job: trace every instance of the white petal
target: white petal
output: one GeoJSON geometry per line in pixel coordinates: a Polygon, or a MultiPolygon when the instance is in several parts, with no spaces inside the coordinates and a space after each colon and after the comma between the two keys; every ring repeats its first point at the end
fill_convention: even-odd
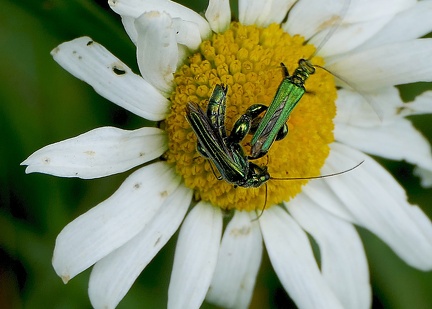
{"type": "Polygon", "coordinates": [[[222,230],[222,215],[220,209],[207,203],[201,202],[196,205],[188,215],[181,228],[176,248],[173,267],[168,294],[168,309],[181,308],[187,308],[192,309],[200,307],[204,299],[210,284],[216,265],[218,252],[222,230]]]}
{"type": "Polygon", "coordinates": [[[334,120],[337,124],[343,124],[361,127],[374,127],[382,125],[385,123],[393,121],[395,117],[400,118],[400,116],[396,114],[401,108],[403,104],[398,91],[395,87],[389,87],[373,92],[368,92],[367,94],[349,89],[342,89],[338,90],[337,107],[337,114],[334,120]]]}
{"type": "Polygon", "coordinates": [[[265,13],[264,7],[268,12],[269,8],[270,1],[264,2],[265,1],[251,0],[239,0],[238,2],[239,14],[239,19],[240,23],[247,25],[250,25],[255,23],[258,18],[259,14],[260,10],[261,11],[265,13]]]}
{"type": "Polygon", "coordinates": [[[369,272],[365,253],[359,236],[353,225],[337,218],[321,208],[319,204],[315,203],[303,194],[298,194],[295,199],[285,204],[290,213],[299,224],[316,240],[320,250],[321,264],[321,270],[325,279],[335,293],[342,304],[343,308],[362,309],[366,309],[370,307],[371,301],[371,288],[369,282],[369,272]]]}
{"type": "Polygon", "coordinates": [[[201,42],[200,34],[196,26],[193,22],[185,21],[179,18],[173,18],[173,26],[175,30],[176,37],[177,43],[183,45],[187,46],[191,50],[197,50],[201,42]]]}
{"type": "Polygon", "coordinates": [[[347,210],[345,206],[329,187],[323,179],[318,179],[314,180],[311,180],[307,185],[303,187],[303,193],[307,195],[313,201],[318,204],[324,209],[334,215],[346,221],[352,221],[352,217],[351,213],[347,210]]]}
{"type": "Polygon", "coordinates": [[[337,108],[337,114],[334,120],[336,124],[343,124],[360,127],[377,127],[398,121],[402,118],[407,116],[432,113],[432,91],[427,91],[416,97],[414,101],[406,103],[402,101],[397,87],[386,87],[373,92],[363,93],[354,91],[347,89],[342,89],[338,90],[337,108]]]}
{"type": "Polygon", "coordinates": [[[370,104],[366,103],[363,96],[348,90],[338,90],[337,115],[335,119],[335,138],[339,141],[371,154],[377,155],[396,160],[404,160],[430,170],[432,166],[432,160],[429,142],[413,127],[411,123],[402,117],[432,112],[432,92],[428,91],[416,97],[414,101],[405,104],[401,99],[398,90],[394,87],[389,87],[367,96],[370,104]],[[376,107],[375,111],[371,106],[376,107]]]}
{"type": "Polygon", "coordinates": [[[77,177],[87,179],[101,177],[122,172],[149,161],[158,157],[167,149],[167,137],[164,131],[157,128],[148,127],[130,131],[123,130],[112,127],[101,127],[93,130],[73,138],[69,139],[46,146],[34,153],[21,164],[29,166],[26,169],[26,173],[37,172],[64,177],[77,177]]]}
{"type": "Polygon", "coordinates": [[[414,101],[407,103],[402,106],[402,110],[401,113],[405,116],[413,115],[426,114],[431,114],[432,112],[432,91],[426,91],[416,97],[414,101]]]}
{"type": "Polygon", "coordinates": [[[179,55],[178,60],[177,67],[179,67],[184,64],[184,63],[186,60],[190,55],[190,51],[188,47],[184,45],[180,44],[178,44],[178,49],[179,55]]]}
{"type": "MultiPolygon", "coordinates": [[[[173,26],[175,30],[176,37],[178,50],[178,61],[175,67],[179,67],[190,54],[190,50],[197,49],[201,41],[199,30],[194,23],[182,20],[178,18],[172,18],[173,26]]],[[[138,38],[138,34],[137,29],[135,26],[135,18],[128,16],[122,16],[122,22],[125,29],[134,44],[137,44],[138,38]]]]}
{"type": "Polygon", "coordinates": [[[288,12],[291,8],[297,1],[298,0],[274,0],[272,1],[271,2],[271,6],[270,11],[268,16],[263,16],[262,14],[259,18],[259,20],[260,24],[267,25],[271,24],[272,23],[281,23],[286,17],[288,13],[288,12]]]}
{"type": "Polygon", "coordinates": [[[409,120],[404,119],[400,119],[393,123],[373,128],[365,128],[357,127],[341,124],[337,124],[334,131],[336,140],[344,143],[367,153],[395,160],[405,160],[410,163],[424,167],[432,170],[432,156],[429,142],[422,135],[412,124],[409,120]]]}
{"type": "Polygon", "coordinates": [[[379,31],[391,20],[392,16],[385,16],[378,19],[372,20],[365,22],[365,21],[349,24],[344,21],[343,26],[334,30],[331,28],[326,31],[322,31],[310,39],[310,43],[319,46],[318,54],[323,57],[329,57],[341,54],[346,53],[356,48],[373,36],[379,31]],[[329,31],[336,31],[332,33],[329,31]]]}
{"type": "Polygon", "coordinates": [[[432,39],[420,39],[416,40],[389,44],[375,48],[354,53],[338,59],[333,63],[330,61],[325,67],[336,75],[344,78],[357,87],[357,90],[364,91],[373,91],[380,88],[401,84],[410,83],[421,81],[432,81],[432,55],[430,51],[432,50],[432,39]],[[413,63],[419,63],[414,68],[413,63]]]}
{"type": "Polygon", "coordinates": [[[346,206],[353,216],[353,222],[368,229],[385,241],[405,262],[414,267],[424,270],[432,270],[432,225],[428,217],[415,205],[409,205],[404,190],[387,171],[372,159],[357,151],[341,144],[332,143],[330,154],[323,169],[324,174],[339,171],[341,165],[357,165],[361,160],[366,160],[361,166],[350,172],[338,177],[325,178],[326,182],[346,206]]]}
{"type": "Polygon", "coordinates": [[[400,42],[410,40],[424,36],[432,30],[432,6],[432,1],[419,1],[412,7],[398,14],[376,35],[370,40],[365,43],[361,48],[364,49],[395,42],[400,42]]]}
{"type": "Polygon", "coordinates": [[[142,271],[171,237],[178,228],[185,215],[190,203],[192,195],[192,191],[181,185],[180,185],[174,193],[165,201],[149,224],[131,240],[96,263],[91,273],[89,284],[89,294],[91,302],[94,308],[115,308],[128,291],[136,279],[142,271]]]}
{"type": "Polygon", "coordinates": [[[231,13],[230,4],[229,0],[209,0],[209,4],[205,13],[205,16],[209,23],[211,28],[214,32],[219,33],[223,32],[227,30],[230,24],[231,20],[231,13]]]}
{"type": "Polygon", "coordinates": [[[135,18],[128,16],[121,16],[121,20],[125,30],[133,43],[136,45],[138,39],[138,35],[137,30],[135,26],[135,18]]]}
{"type": "Polygon", "coordinates": [[[414,6],[417,1],[415,0],[393,0],[390,6],[387,0],[355,0],[347,1],[343,1],[349,3],[349,6],[347,16],[350,19],[365,20],[369,20],[377,18],[384,16],[390,15],[394,16],[398,13],[408,9],[414,6]]]}
{"type": "Polygon", "coordinates": [[[197,13],[190,9],[175,2],[167,0],[109,0],[108,3],[115,12],[123,16],[129,16],[135,18],[137,18],[145,12],[156,11],[168,13],[172,18],[180,18],[186,21],[192,22],[196,24],[200,32],[202,40],[208,38],[211,34],[210,26],[204,18],[197,13]]]}
{"type": "Polygon", "coordinates": [[[176,66],[178,61],[178,52],[177,43],[175,35],[175,30],[172,24],[172,20],[168,14],[154,11],[145,13],[135,20],[135,25],[137,29],[138,36],[137,45],[137,58],[140,71],[145,80],[149,82],[156,88],[163,93],[168,96],[172,89],[173,85],[173,74],[176,70],[176,66]]]}
{"type": "MultiPolygon", "coordinates": [[[[366,0],[356,0],[352,1],[344,1],[344,6],[348,5],[345,13],[343,8],[338,15],[342,18],[340,27],[336,29],[333,27],[338,27],[336,22],[330,23],[336,17],[331,16],[326,25],[331,27],[325,31],[320,31],[323,29],[317,29],[317,34],[309,41],[315,45],[321,45],[322,49],[317,54],[327,57],[334,55],[345,53],[361,45],[372,37],[394,18],[395,14],[405,10],[414,5],[415,0],[405,0],[393,1],[391,6],[389,6],[387,0],[378,1],[374,0],[364,1],[366,0]],[[330,36],[330,38],[326,41],[328,33],[334,31],[330,36]]],[[[324,24],[318,24],[322,28],[324,24]]]]}
{"type": "Polygon", "coordinates": [[[293,35],[297,34],[301,34],[305,39],[309,39],[321,31],[332,26],[340,19],[346,20],[347,16],[343,16],[346,11],[346,3],[338,1],[326,1],[324,6],[323,1],[315,0],[303,0],[297,2],[293,7],[290,12],[286,23],[282,25],[285,31],[293,35]]]}
{"type": "Polygon", "coordinates": [[[334,309],[342,307],[335,295],[325,281],[320,271],[316,262],[308,239],[306,234],[290,216],[278,206],[274,206],[265,211],[259,220],[264,240],[272,265],[282,284],[290,296],[299,308],[328,308],[334,309]]]}
{"type": "Polygon", "coordinates": [[[267,16],[270,12],[271,6],[271,1],[249,0],[239,0],[238,6],[239,8],[239,19],[240,23],[247,25],[257,24],[260,14],[267,16]]]}
{"type": "Polygon", "coordinates": [[[432,186],[432,171],[421,167],[416,167],[413,172],[414,174],[415,175],[421,178],[421,185],[426,188],[431,188],[432,186]]]}
{"type": "Polygon", "coordinates": [[[282,26],[288,32],[292,34],[300,34],[307,39],[314,37],[311,42],[317,45],[322,45],[323,49],[319,51],[320,55],[327,55],[339,54],[348,51],[361,44],[372,36],[378,31],[397,13],[413,5],[414,0],[404,0],[392,1],[391,7],[386,0],[376,1],[377,0],[329,1],[324,2],[321,0],[302,0],[297,3],[290,12],[287,23],[282,26]],[[330,38],[327,37],[330,32],[330,38]]]}
{"type": "Polygon", "coordinates": [[[241,23],[249,25],[255,24],[264,27],[269,25],[272,23],[279,23],[283,21],[287,14],[289,10],[297,0],[279,0],[265,1],[253,0],[255,1],[247,0],[239,0],[239,19],[241,23]]]}
{"type": "Polygon", "coordinates": [[[76,77],[91,85],[98,93],[107,99],[137,115],[150,120],[158,121],[165,118],[168,111],[169,101],[165,98],[152,86],[139,76],[135,74],[122,62],[102,46],[88,37],[83,37],[61,44],[51,52],[55,60],[65,69],[76,77]]]}
{"type": "Polygon", "coordinates": [[[262,253],[262,241],[261,232],[257,221],[253,221],[256,217],[255,212],[242,212],[236,211],[233,218],[229,223],[224,233],[219,253],[216,269],[206,298],[208,301],[224,308],[248,308],[251,300],[254,286],[261,261],[262,253]]]}
{"type": "Polygon", "coordinates": [[[162,162],[149,165],[131,174],[111,197],[88,211],[67,225],[57,237],[52,261],[55,271],[66,282],[73,277],[128,241],[140,232],[153,217],[159,208],[178,186],[180,179],[175,173],[170,165],[162,162]]]}
{"type": "Polygon", "coordinates": [[[409,112],[410,109],[408,105],[403,102],[396,87],[387,87],[371,92],[366,93],[358,92],[348,89],[342,89],[338,90],[337,109],[337,114],[334,120],[337,124],[343,124],[360,127],[376,127],[391,123],[403,117],[415,113],[409,112]]]}
{"type": "MultiPolygon", "coordinates": [[[[189,49],[193,50],[198,48],[201,41],[199,30],[194,23],[189,21],[185,21],[179,18],[172,18],[173,26],[175,30],[176,39],[178,44],[188,45],[189,49]]],[[[122,22],[125,29],[134,44],[136,44],[138,39],[138,34],[137,29],[135,26],[135,18],[128,16],[122,16],[122,22]]]]}

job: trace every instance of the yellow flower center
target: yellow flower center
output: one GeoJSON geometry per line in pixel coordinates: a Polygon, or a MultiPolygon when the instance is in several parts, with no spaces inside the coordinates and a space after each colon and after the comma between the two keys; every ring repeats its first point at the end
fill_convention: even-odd
{"type": "MultiPolygon", "coordinates": [[[[300,192],[302,186],[309,180],[281,180],[271,179],[257,188],[236,187],[222,179],[218,181],[219,174],[211,161],[201,156],[196,150],[197,138],[185,117],[187,102],[197,102],[205,112],[208,101],[216,84],[228,85],[227,103],[225,124],[228,134],[236,120],[254,103],[270,104],[283,77],[280,63],[284,63],[291,75],[297,67],[299,58],[307,59],[316,51],[314,46],[306,44],[301,36],[291,36],[283,31],[279,25],[273,24],[266,28],[261,28],[233,23],[225,33],[215,35],[209,40],[202,42],[199,51],[188,59],[187,64],[179,68],[175,75],[176,90],[171,95],[172,107],[170,115],[166,118],[166,127],[169,137],[169,149],[166,154],[168,162],[175,164],[177,172],[182,175],[186,186],[194,190],[196,199],[208,201],[222,209],[253,210],[262,209],[281,202],[289,200],[300,192]]],[[[267,155],[257,160],[249,161],[261,166],[266,166],[271,177],[279,178],[308,177],[320,175],[320,171],[329,153],[329,143],[333,142],[333,119],[336,113],[335,101],[336,97],[336,90],[333,76],[318,67],[315,73],[308,78],[305,84],[306,92],[292,112],[288,121],[289,133],[284,139],[274,142],[267,155]]],[[[241,144],[246,154],[250,154],[250,134],[241,144]]],[[[315,65],[324,66],[323,59],[314,56],[310,61],[315,65]]]]}

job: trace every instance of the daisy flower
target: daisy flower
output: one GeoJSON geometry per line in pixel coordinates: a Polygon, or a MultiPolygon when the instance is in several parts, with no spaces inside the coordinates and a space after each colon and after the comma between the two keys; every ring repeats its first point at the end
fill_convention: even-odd
{"type": "MultiPolygon", "coordinates": [[[[57,237],[53,258],[54,271],[66,282],[93,264],[89,285],[90,301],[95,308],[115,308],[144,268],[180,227],[168,294],[168,308],[199,308],[204,299],[226,308],[247,308],[250,303],[264,245],[274,269],[286,291],[299,308],[368,308],[372,302],[366,254],[355,226],[366,228],[386,242],[400,258],[413,267],[423,270],[432,270],[432,226],[428,217],[415,205],[409,204],[404,190],[388,172],[366,153],[413,164],[424,185],[432,184],[432,158],[429,144],[405,116],[432,112],[432,92],[425,92],[409,103],[402,102],[395,85],[432,80],[432,39],[417,39],[432,30],[432,1],[394,0],[390,6],[386,1],[352,0],[344,11],[345,1],[301,0],[260,1],[240,0],[238,17],[232,18],[228,0],[210,0],[205,17],[177,3],[166,0],[109,0],[110,7],[121,16],[125,29],[136,46],[140,75],[133,73],[129,67],[92,39],[84,37],[62,44],[52,51],[55,60],[69,72],[91,85],[100,95],[143,118],[159,122],[159,126],[127,131],[112,127],[103,127],[40,149],[23,162],[27,173],[38,172],[64,177],[96,178],[123,172],[138,166],[113,195],[67,225],[57,237]],[[305,83],[307,91],[288,119],[288,137],[274,143],[267,156],[253,162],[267,168],[272,177],[306,177],[339,172],[365,161],[361,166],[340,176],[316,180],[283,181],[271,179],[259,188],[236,188],[224,181],[217,180],[208,161],[197,153],[195,135],[184,116],[187,102],[195,102],[204,109],[215,85],[228,84],[226,123],[228,129],[254,103],[270,104],[282,77],[280,63],[284,63],[292,74],[300,58],[309,59],[318,69],[305,83]],[[319,258],[315,257],[308,235],[319,245],[319,258]],[[328,34],[336,23],[340,25],[329,39],[328,34]],[[223,229],[224,216],[230,219],[223,229]]],[[[247,153],[250,149],[246,140],[242,145],[247,153]]]]}

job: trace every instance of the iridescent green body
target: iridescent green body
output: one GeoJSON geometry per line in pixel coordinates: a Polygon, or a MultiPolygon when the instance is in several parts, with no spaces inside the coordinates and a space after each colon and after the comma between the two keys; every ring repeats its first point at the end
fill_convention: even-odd
{"type": "MultiPolygon", "coordinates": [[[[229,136],[226,135],[225,123],[226,98],[227,88],[217,84],[209,100],[206,113],[195,103],[189,102],[186,108],[186,117],[198,139],[197,148],[198,152],[204,157],[212,162],[220,174],[219,180],[223,179],[235,186],[248,187],[258,187],[270,179],[267,169],[259,166],[248,161],[248,159],[239,143],[244,135],[236,136],[236,128],[233,129],[233,133],[229,136]]],[[[246,121],[242,120],[239,123],[243,126],[246,121]]],[[[243,118],[248,116],[242,116],[243,118]]]]}
{"type": "Polygon", "coordinates": [[[245,114],[249,114],[253,119],[257,119],[258,114],[265,110],[266,111],[255,130],[253,128],[253,136],[251,142],[251,154],[248,158],[256,159],[265,155],[269,150],[274,141],[283,138],[288,133],[286,123],[294,108],[295,108],[305,92],[304,84],[308,77],[315,72],[314,66],[308,60],[302,59],[298,62],[298,67],[294,72],[292,76],[289,75],[288,71],[283,63],[281,63],[284,77],[277,90],[276,94],[268,108],[264,105],[258,104],[252,105],[245,114]]]}

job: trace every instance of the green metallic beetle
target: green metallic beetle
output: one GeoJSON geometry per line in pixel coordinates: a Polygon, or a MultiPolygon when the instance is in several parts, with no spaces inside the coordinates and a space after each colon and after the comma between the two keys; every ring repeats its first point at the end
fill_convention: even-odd
{"type": "MultiPolygon", "coordinates": [[[[283,62],[281,65],[283,71],[284,77],[278,88],[275,96],[269,107],[261,104],[255,104],[249,107],[244,115],[253,120],[260,119],[256,128],[251,124],[243,124],[245,130],[252,127],[251,153],[249,156],[250,159],[258,159],[266,154],[275,140],[279,140],[285,137],[288,132],[288,127],[286,123],[290,115],[306,91],[304,85],[310,75],[315,73],[315,68],[308,59],[300,59],[297,68],[291,76],[283,62]],[[261,119],[257,117],[265,110],[265,114],[261,119]]],[[[247,132],[242,132],[242,134],[247,134],[247,132]]]]}
{"type": "MultiPolygon", "coordinates": [[[[217,84],[209,100],[206,114],[196,103],[188,102],[186,109],[186,118],[197,137],[197,151],[204,157],[212,162],[221,175],[216,177],[220,180],[224,179],[235,186],[246,187],[259,187],[271,178],[266,167],[261,167],[249,161],[240,144],[239,144],[244,137],[244,129],[237,129],[235,125],[230,136],[226,136],[225,121],[226,99],[227,87],[217,84]]],[[[244,127],[246,124],[251,122],[250,116],[243,114],[237,122],[239,126],[244,127]]]]}

